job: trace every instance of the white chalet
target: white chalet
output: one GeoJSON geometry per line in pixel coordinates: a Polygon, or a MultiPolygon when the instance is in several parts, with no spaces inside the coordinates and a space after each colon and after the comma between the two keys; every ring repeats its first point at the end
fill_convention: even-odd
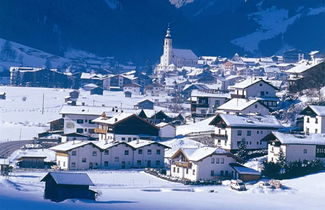
{"type": "Polygon", "coordinates": [[[250,150],[263,149],[267,149],[267,143],[262,141],[261,140],[270,133],[277,130],[282,127],[278,120],[274,116],[268,115],[261,116],[255,115],[241,115],[221,114],[217,114],[214,118],[209,124],[215,126],[215,131],[214,135],[215,139],[215,145],[227,150],[234,151],[238,150],[238,147],[243,140],[246,144],[246,148],[250,150]]]}
{"type": "Polygon", "coordinates": [[[262,103],[258,100],[254,99],[234,98],[218,107],[217,110],[218,113],[233,114],[253,114],[268,115],[269,113],[269,108],[267,107],[262,103]]]}
{"type": "Polygon", "coordinates": [[[110,108],[104,107],[82,106],[68,106],[66,105],[61,108],[60,113],[61,114],[64,121],[63,133],[66,134],[74,133],[78,133],[86,135],[90,135],[94,137],[98,137],[97,136],[94,131],[94,129],[98,127],[97,126],[93,121],[95,119],[99,117],[104,112],[105,112],[107,117],[111,117],[117,113],[110,108]]]}
{"type": "Polygon", "coordinates": [[[159,168],[164,167],[164,153],[167,146],[154,141],[142,140],[136,140],[131,142],[105,141],[98,141],[94,142],[88,141],[73,141],[65,143],[53,147],[50,149],[56,152],[56,162],[60,169],[67,170],[76,170],[99,169],[113,169],[136,168],[142,168],[146,167],[159,168]]]}
{"type": "Polygon", "coordinates": [[[155,126],[159,128],[159,137],[163,139],[165,139],[174,138],[176,135],[176,127],[171,124],[164,122],[162,122],[158,124],[155,126]]]}
{"type": "Polygon", "coordinates": [[[236,163],[236,158],[231,153],[219,148],[209,147],[204,147],[200,148],[182,148],[178,150],[172,155],[171,160],[171,169],[170,176],[175,177],[192,181],[205,180],[214,180],[225,177],[230,178],[234,176],[233,168],[228,164],[232,163],[236,163]]]}
{"type": "Polygon", "coordinates": [[[277,132],[273,132],[264,139],[269,142],[268,147],[268,162],[275,162],[275,163],[279,161],[280,153],[281,149],[286,161],[288,162],[319,159],[325,162],[325,136],[322,134],[312,134],[308,135],[294,134],[289,134],[277,132]]]}
{"type": "Polygon", "coordinates": [[[276,96],[276,92],[278,89],[270,83],[262,79],[258,79],[250,78],[245,80],[230,87],[228,88],[232,91],[231,93],[231,97],[234,98],[249,98],[247,99],[254,98],[260,100],[263,104],[270,108],[275,108],[277,107],[278,97],[276,96]]]}
{"type": "Polygon", "coordinates": [[[299,114],[305,115],[304,116],[304,125],[303,129],[306,134],[315,133],[325,133],[325,106],[319,106],[311,105],[307,107],[299,114]]]}

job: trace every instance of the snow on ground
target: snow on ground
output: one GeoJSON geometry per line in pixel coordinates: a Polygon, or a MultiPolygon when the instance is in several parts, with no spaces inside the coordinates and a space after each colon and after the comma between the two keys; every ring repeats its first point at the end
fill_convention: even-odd
{"type": "Polygon", "coordinates": [[[262,165],[263,161],[267,160],[267,155],[264,156],[250,159],[243,165],[249,168],[251,168],[257,171],[261,171],[262,169],[262,165]]]}
{"type": "MultiPolygon", "coordinates": [[[[29,140],[37,136],[37,134],[46,130],[49,128],[49,122],[56,119],[60,118],[59,112],[63,104],[65,103],[64,98],[69,95],[70,89],[41,88],[27,87],[18,87],[0,86],[0,92],[6,92],[7,98],[6,100],[0,100],[0,141],[17,140],[29,140]],[[44,96],[44,109],[42,113],[43,101],[43,94],[44,96]]],[[[107,107],[116,107],[128,110],[134,109],[134,104],[146,98],[147,98],[153,101],[166,102],[171,97],[155,97],[135,96],[131,98],[125,98],[123,92],[116,92],[104,91],[104,95],[90,95],[88,91],[81,90],[79,99],[77,100],[78,105],[84,104],[90,106],[100,106],[104,105],[107,107]]]]}
{"type": "Polygon", "coordinates": [[[323,193],[325,189],[325,185],[321,184],[325,177],[325,172],[294,179],[281,181],[288,188],[284,190],[260,189],[257,184],[247,185],[248,190],[243,192],[234,191],[227,186],[222,185],[218,186],[189,186],[162,180],[137,170],[121,170],[117,171],[89,171],[87,172],[95,184],[92,189],[102,192],[97,201],[75,200],[69,200],[59,203],[55,203],[43,199],[44,183],[39,182],[46,173],[45,171],[28,172],[15,172],[12,176],[7,179],[0,177],[0,202],[1,204],[0,209],[46,209],[51,210],[72,209],[151,209],[261,209],[306,209],[311,210],[324,208],[323,199],[323,193]],[[208,191],[214,190],[213,194],[208,191]]]}

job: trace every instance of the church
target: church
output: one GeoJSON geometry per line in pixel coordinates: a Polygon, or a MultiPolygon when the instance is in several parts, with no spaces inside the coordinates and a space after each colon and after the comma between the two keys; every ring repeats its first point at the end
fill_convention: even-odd
{"type": "Polygon", "coordinates": [[[166,72],[171,71],[178,70],[176,69],[185,66],[189,66],[193,67],[197,65],[198,61],[198,57],[194,54],[192,50],[188,49],[174,49],[172,46],[172,42],[171,31],[169,27],[168,27],[166,35],[164,41],[163,54],[160,59],[160,63],[157,65],[155,70],[156,74],[161,75],[166,72]]]}

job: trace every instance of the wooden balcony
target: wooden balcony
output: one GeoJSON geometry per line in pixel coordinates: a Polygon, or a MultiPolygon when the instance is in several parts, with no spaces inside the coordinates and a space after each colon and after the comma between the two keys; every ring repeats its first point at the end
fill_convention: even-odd
{"type": "Polygon", "coordinates": [[[191,168],[192,166],[193,165],[189,162],[181,162],[175,161],[174,164],[179,167],[187,168],[191,168]]]}
{"type": "Polygon", "coordinates": [[[94,131],[95,133],[100,134],[106,134],[107,132],[107,130],[105,129],[95,128],[94,131]]]}

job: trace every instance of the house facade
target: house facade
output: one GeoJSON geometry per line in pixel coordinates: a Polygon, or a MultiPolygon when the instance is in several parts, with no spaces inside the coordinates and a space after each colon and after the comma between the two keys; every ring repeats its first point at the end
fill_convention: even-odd
{"type": "Polygon", "coordinates": [[[325,106],[322,106],[310,105],[304,109],[304,110],[299,114],[304,115],[303,120],[303,129],[304,133],[308,134],[319,133],[325,133],[325,106]]]}
{"type": "Polygon", "coordinates": [[[166,146],[157,142],[146,140],[136,140],[130,142],[108,141],[98,141],[94,142],[88,141],[77,141],[64,143],[51,148],[52,150],[56,152],[56,161],[61,170],[77,170],[100,169],[116,169],[139,168],[143,168],[147,167],[158,168],[164,167],[164,154],[166,146]]]}
{"type": "Polygon", "coordinates": [[[312,134],[308,135],[294,134],[289,134],[277,132],[273,132],[264,139],[268,142],[268,162],[273,162],[275,163],[279,161],[281,151],[286,162],[310,160],[320,159],[321,161],[325,162],[325,137],[321,134],[312,134]]]}
{"type": "Polygon", "coordinates": [[[261,140],[266,136],[273,131],[277,131],[278,129],[282,127],[278,120],[274,116],[268,115],[263,116],[251,115],[238,115],[222,114],[218,114],[209,124],[215,126],[215,131],[213,135],[215,140],[215,145],[224,149],[231,151],[238,151],[240,144],[245,143],[247,149],[252,150],[267,149],[267,143],[261,140]]]}
{"type": "Polygon", "coordinates": [[[204,147],[200,148],[182,148],[175,152],[170,159],[171,159],[171,167],[170,176],[192,181],[205,180],[215,180],[223,178],[233,178],[234,174],[233,170],[229,163],[235,163],[236,161],[235,157],[230,153],[224,150],[219,148],[209,147],[204,147]]]}
{"type": "Polygon", "coordinates": [[[270,109],[258,100],[254,99],[234,98],[225,103],[218,107],[217,110],[218,113],[231,114],[254,114],[267,115],[270,113],[270,109]]]}

